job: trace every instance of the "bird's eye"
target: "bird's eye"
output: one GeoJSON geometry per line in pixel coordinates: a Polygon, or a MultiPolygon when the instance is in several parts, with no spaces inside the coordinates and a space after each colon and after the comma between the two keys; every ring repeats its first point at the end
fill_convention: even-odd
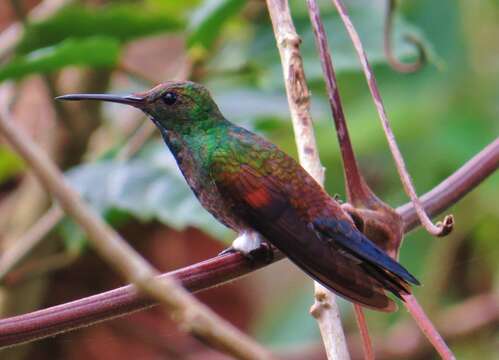
{"type": "Polygon", "coordinates": [[[172,105],[176,102],[177,98],[177,94],[173,92],[167,92],[162,96],[163,102],[167,105],[172,105]]]}

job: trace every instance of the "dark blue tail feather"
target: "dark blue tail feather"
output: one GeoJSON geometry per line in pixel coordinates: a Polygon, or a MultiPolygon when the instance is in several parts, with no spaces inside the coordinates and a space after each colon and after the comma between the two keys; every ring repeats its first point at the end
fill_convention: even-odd
{"type": "Polygon", "coordinates": [[[330,218],[322,218],[314,221],[314,227],[321,236],[333,242],[332,246],[337,245],[350,253],[354,256],[386,270],[406,281],[420,286],[420,282],[401,265],[389,256],[381,249],[359,231],[346,221],[332,219],[330,218]]]}

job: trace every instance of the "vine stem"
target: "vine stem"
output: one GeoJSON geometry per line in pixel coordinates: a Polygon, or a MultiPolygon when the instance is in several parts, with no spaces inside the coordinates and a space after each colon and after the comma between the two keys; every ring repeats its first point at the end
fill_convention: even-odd
{"type": "MultiPolygon", "coordinates": [[[[498,137],[455,172],[437,186],[420,198],[426,211],[431,214],[438,214],[444,211],[449,205],[455,203],[473,189],[485,179],[496,171],[499,167],[499,137],[498,137]]],[[[409,202],[397,208],[397,212],[401,215],[404,221],[404,231],[408,232],[417,227],[420,223],[413,204],[409,202]]]]}
{"type": "Polygon", "coordinates": [[[377,84],[375,77],[364,50],[359,36],[355,28],[348,15],[347,9],[341,0],[332,0],[340,16],[351,39],[361,63],[362,68],[366,77],[369,89],[373,98],[375,105],[377,111],[391,151],[404,189],[414,205],[417,214],[424,228],[431,234],[435,236],[445,236],[451,231],[454,223],[453,217],[449,215],[445,217],[442,223],[438,223],[434,225],[426,213],[417,195],[413,185],[412,180],[407,170],[405,162],[396,142],[395,137],[390,125],[377,84]]]}
{"type": "Polygon", "coordinates": [[[409,35],[405,36],[406,40],[414,45],[418,52],[417,59],[411,63],[404,63],[399,60],[393,52],[392,41],[393,30],[394,28],[393,24],[394,16],[397,5],[397,0],[388,0],[386,12],[385,16],[384,35],[383,39],[384,43],[384,52],[390,66],[395,70],[402,73],[412,73],[418,71],[425,64],[427,57],[423,45],[420,40],[413,36],[409,35]]]}
{"type": "Polygon", "coordinates": [[[8,105],[11,97],[11,91],[8,85],[3,85],[0,90],[0,132],[10,144],[27,163],[48,191],[55,197],[62,209],[76,221],[86,232],[91,243],[95,249],[113,268],[145,294],[159,301],[164,307],[172,318],[184,329],[190,332],[195,336],[204,340],[213,347],[241,359],[272,359],[271,353],[256,342],[211,311],[208,307],[200,302],[171,278],[161,281],[157,279],[158,272],[144,259],[92,210],[84,203],[76,191],[71,188],[66,182],[63,175],[47,155],[30,139],[15,127],[8,105]]]}
{"type": "MultiPolygon", "coordinates": [[[[316,143],[310,112],[310,94],[306,83],[302,60],[299,47],[301,41],[294,26],[287,0],[266,0],[267,6],[272,23],[283,70],[284,80],[298,152],[300,163],[318,183],[323,184],[324,178],[324,169],[321,165],[316,143]]],[[[317,282],[314,282],[314,303],[311,308],[310,313],[318,323],[328,359],[350,359],[335,295],[317,282]]]]}
{"type": "Polygon", "coordinates": [[[364,360],[373,360],[375,359],[373,347],[371,339],[369,335],[367,324],[367,319],[366,321],[365,315],[361,306],[357,304],[354,304],[354,309],[356,317],[357,325],[358,325],[362,342],[362,346],[364,355],[364,360]]]}
{"type": "Polygon", "coordinates": [[[456,359],[454,355],[449,348],[445,342],[442,337],[436,329],[419,304],[413,294],[402,294],[402,298],[404,299],[404,303],[413,318],[417,323],[419,327],[424,334],[433,346],[443,359],[448,360],[454,360],[456,359]]]}

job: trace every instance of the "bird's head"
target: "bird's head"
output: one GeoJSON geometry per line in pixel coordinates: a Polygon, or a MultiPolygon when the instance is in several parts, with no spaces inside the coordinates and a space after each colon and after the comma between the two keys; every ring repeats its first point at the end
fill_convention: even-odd
{"type": "Polygon", "coordinates": [[[128,95],[94,94],[70,94],[61,96],[56,98],[58,100],[68,100],[72,101],[83,100],[96,100],[119,103],[133,106],[145,112],[161,130],[173,131],[181,133],[189,132],[195,129],[209,128],[224,120],[216,104],[207,89],[203,85],[188,81],[172,82],[174,81],[161,84],[145,92],[128,95]]]}

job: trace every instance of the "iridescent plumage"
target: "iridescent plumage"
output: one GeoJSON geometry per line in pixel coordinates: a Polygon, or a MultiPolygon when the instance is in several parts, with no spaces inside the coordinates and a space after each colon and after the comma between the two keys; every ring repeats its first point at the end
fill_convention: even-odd
{"type": "Polygon", "coordinates": [[[69,95],[61,98],[69,100],[96,99],[130,104],[139,108],[149,115],[160,131],[166,143],[174,155],[187,182],[203,206],[221,222],[241,234],[234,244],[244,243],[250,238],[256,244],[263,238],[278,248],[306,273],[330,289],[350,300],[371,308],[383,311],[393,311],[397,306],[385,295],[385,289],[399,296],[410,291],[409,282],[419,283],[410,273],[387,255],[356,229],[352,220],[342,209],[298,163],[270,142],[259,136],[233,124],[225,119],[204,86],[190,82],[167,82],[147,92],[126,97],[118,97],[99,95],[69,95]]]}

